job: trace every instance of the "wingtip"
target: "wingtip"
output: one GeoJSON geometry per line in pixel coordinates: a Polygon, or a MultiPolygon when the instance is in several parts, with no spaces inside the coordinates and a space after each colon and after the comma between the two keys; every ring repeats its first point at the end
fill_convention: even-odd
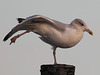
{"type": "Polygon", "coordinates": [[[4,42],[8,40],[9,36],[10,38],[12,34],[12,31],[10,31],[4,38],[3,40],[4,42]]]}
{"type": "Polygon", "coordinates": [[[3,38],[4,43],[5,42],[5,38],[3,38]]]}
{"type": "Polygon", "coordinates": [[[26,19],[23,18],[16,18],[18,22],[19,23],[20,23],[24,20],[26,19]]]}
{"type": "Polygon", "coordinates": [[[6,36],[5,36],[3,40],[4,42],[8,39],[8,35],[6,36]]]}

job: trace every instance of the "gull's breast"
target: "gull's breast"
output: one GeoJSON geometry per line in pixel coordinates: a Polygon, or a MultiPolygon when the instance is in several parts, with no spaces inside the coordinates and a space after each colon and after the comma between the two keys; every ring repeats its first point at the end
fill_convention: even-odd
{"type": "Polygon", "coordinates": [[[69,48],[74,46],[82,39],[83,35],[83,31],[79,30],[78,32],[78,30],[70,29],[70,31],[68,30],[66,30],[63,34],[60,42],[62,43],[58,46],[64,48],[69,48]]]}

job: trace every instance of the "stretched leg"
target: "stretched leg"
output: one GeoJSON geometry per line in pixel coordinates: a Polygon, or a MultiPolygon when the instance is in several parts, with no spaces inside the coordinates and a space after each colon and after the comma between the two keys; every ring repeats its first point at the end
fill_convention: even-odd
{"type": "Polygon", "coordinates": [[[12,43],[15,43],[16,39],[25,34],[30,32],[30,30],[28,30],[24,32],[23,33],[13,37],[14,38],[11,38],[10,46],[12,43]]]}
{"type": "Polygon", "coordinates": [[[56,48],[55,46],[53,52],[54,60],[54,64],[57,64],[56,57],[56,48]]]}

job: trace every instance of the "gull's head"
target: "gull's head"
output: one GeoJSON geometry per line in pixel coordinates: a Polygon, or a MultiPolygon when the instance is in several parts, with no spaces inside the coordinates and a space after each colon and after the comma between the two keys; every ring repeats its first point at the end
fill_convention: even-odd
{"type": "Polygon", "coordinates": [[[80,19],[76,19],[72,21],[71,24],[72,25],[76,28],[81,29],[84,31],[88,32],[90,35],[93,35],[93,33],[87,26],[85,22],[80,19]]]}

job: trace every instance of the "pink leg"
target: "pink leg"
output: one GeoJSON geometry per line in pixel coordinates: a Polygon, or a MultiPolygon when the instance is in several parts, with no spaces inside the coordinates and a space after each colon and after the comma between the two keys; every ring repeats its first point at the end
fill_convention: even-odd
{"type": "Polygon", "coordinates": [[[56,57],[56,49],[55,46],[53,52],[54,60],[54,64],[57,64],[56,57]]]}
{"type": "Polygon", "coordinates": [[[23,33],[13,37],[14,38],[11,38],[10,46],[12,43],[15,43],[16,39],[25,34],[30,32],[30,30],[28,30],[24,32],[23,33]]]}

